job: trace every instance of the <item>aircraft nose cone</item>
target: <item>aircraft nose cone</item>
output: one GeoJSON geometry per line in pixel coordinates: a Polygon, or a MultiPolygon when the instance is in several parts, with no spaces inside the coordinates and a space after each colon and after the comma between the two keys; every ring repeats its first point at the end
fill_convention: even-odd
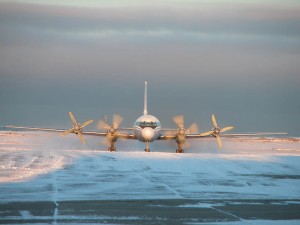
{"type": "Polygon", "coordinates": [[[145,127],[142,131],[142,135],[145,140],[145,141],[149,141],[153,138],[154,134],[154,130],[153,129],[149,127],[145,127]]]}

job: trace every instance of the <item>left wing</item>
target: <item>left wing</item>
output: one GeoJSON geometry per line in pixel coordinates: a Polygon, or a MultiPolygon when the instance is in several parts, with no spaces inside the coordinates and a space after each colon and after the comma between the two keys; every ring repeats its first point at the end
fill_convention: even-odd
{"type": "Polygon", "coordinates": [[[251,133],[235,133],[225,134],[221,136],[228,137],[241,137],[246,136],[244,137],[254,136],[258,136],[275,135],[286,135],[289,133],[285,132],[255,132],[251,133]]]}
{"type": "Polygon", "coordinates": [[[166,134],[161,136],[158,140],[176,140],[178,148],[177,151],[182,153],[184,142],[185,144],[187,139],[206,138],[216,138],[218,145],[218,146],[221,150],[222,146],[221,137],[253,136],[276,135],[285,135],[288,133],[282,132],[275,133],[267,132],[248,133],[240,134],[242,133],[234,134],[223,134],[221,133],[229,131],[235,128],[234,126],[229,126],[222,128],[221,129],[218,125],[214,114],[212,114],[212,124],[213,126],[211,130],[203,133],[199,133],[198,128],[195,124],[193,124],[187,129],[184,128],[184,120],[183,115],[178,115],[173,117],[174,122],[177,124],[178,128],[177,130],[168,129],[162,130],[166,132],[166,134]]]}

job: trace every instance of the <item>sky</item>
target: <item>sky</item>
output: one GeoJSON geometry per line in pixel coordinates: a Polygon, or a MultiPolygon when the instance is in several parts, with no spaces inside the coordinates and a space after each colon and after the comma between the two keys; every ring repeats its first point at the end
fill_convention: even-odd
{"type": "MultiPolygon", "coordinates": [[[[186,126],[195,121],[202,132],[211,129],[211,113],[215,113],[219,126],[236,125],[236,132],[287,132],[292,136],[300,136],[300,2],[296,0],[255,0],[251,1],[233,0],[186,0],[136,1],[132,0],[114,1],[20,0],[0,1],[0,125],[16,125],[67,128],[72,125],[67,112],[72,111],[80,123],[90,119],[98,120],[104,116],[119,112],[124,118],[123,126],[132,126],[134,122],[143,112],[143,95],[144,81],[148,80],[148,112],[159,118],[164,127],[175,128],[172,117],[178,114],[184,114],[186,126]]],[[[95,130],[95,124],[88,127],[95,130]]]]}

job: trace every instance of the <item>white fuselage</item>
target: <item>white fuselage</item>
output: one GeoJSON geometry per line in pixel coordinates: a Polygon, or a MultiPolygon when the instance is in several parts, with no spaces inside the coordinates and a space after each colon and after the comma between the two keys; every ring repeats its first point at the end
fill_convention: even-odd
{"type": "Polygon", "coordinates": [[[134,125],[133,131],[137,138],[139,140],[143,142],[151,142],[159,138],[161,134],[161,125],[159,120],[155,117],[151,115],[145,114],[137,119],[134,125]]]}

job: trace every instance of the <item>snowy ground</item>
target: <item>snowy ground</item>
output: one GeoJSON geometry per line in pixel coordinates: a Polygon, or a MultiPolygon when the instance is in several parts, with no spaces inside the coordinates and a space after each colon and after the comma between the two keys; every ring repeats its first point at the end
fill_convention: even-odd
{"type": "MultiPolygon", "coordinates": [[[[215,214],[222,212],[226,216],[214,221],[197,219],[182,221],[177,224],[256,224],[300,224],[300,216],[282,217],[259,217],[238,215],[227,211],[229,206],[267,205],[273,207],[287,206],[289,210],[300,209],[300,138],[223,138],[224,148],[221,152],[216,149],[216,143],[207,139],[195,140],[191,141],[192,147],[183,154],[172,153],[177,146],[158,141],[151,146],[155,151],[148,153],[143,152],[144,144],[131,141],[118,143],[118,152],[110,153],[106,151],[99,138],[87,138],[88,146],[82,146],[75,136],[61,137],[54,134],[35,132],[10,132],[2,131],[0,135],[0,200],[2,204],[0,212],[0,223],[7,221],[21,220],[25,223],[32,220],[39,224],[57,223],[65,220],[69,217],[80,217],[82,221],[91,224],[95,221],[107,223],[112,221],[106,216],[84,215],[73,213],[66,215],[66,202],[71,202],[86,201],[91,202],[108,200],[114,202],[121,200],[126,201],[153,200],[161,202],[160,210],[174,200],[180,201],[174,205],[177,209],[188,208],[190,213],[195,207],[198,211],[204,209],[214,209],[215,214]],[[52,204],[49,215],[37,216],[32,213],[37,201],[41,204],[52,204]],[[15,209],[15,202],[33,204],[29,207],[15,209]]],[[[128,217],[124,215],[114,224],[142,224],[139,216],[128,217]],[[127,221],[140,221],[134,223],[127,221]]]]}

